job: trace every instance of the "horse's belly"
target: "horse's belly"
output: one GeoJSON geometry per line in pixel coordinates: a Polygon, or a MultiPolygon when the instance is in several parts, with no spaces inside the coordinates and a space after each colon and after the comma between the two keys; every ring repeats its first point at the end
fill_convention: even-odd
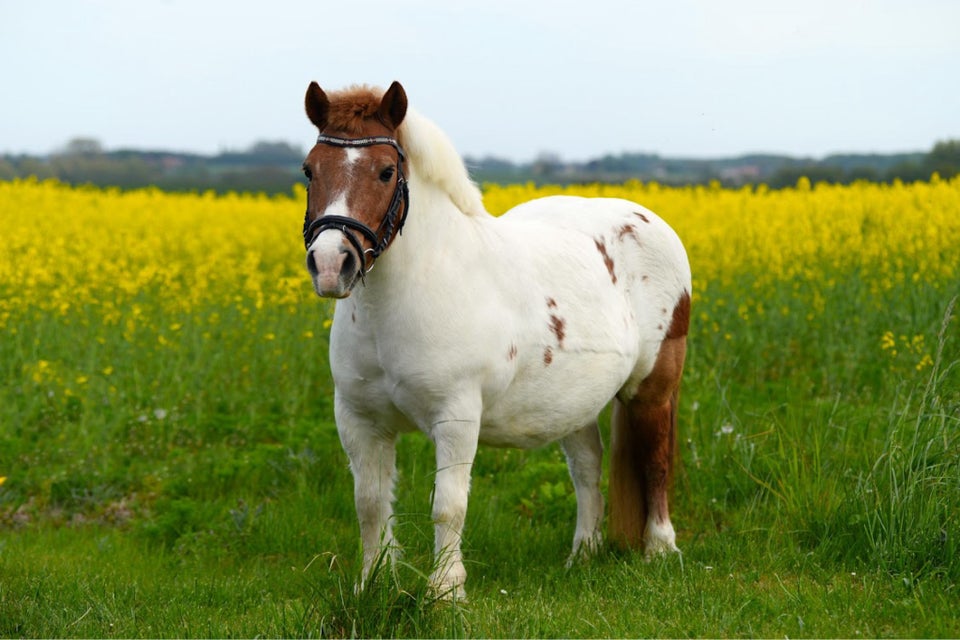
{"type": "Polygon", "coordinates": [[[592,422],[617,392],[629,374],[632,364],[631,360],[622,353],[610,351],[576,354],[565,352],[546,355],[543,362],[528,364],[525,371],[520,371],[509,386],[495,398],[486,398],[481,423],[480,442],[487,445],[524,448],[534,448],[556,441],[592,422]]]}

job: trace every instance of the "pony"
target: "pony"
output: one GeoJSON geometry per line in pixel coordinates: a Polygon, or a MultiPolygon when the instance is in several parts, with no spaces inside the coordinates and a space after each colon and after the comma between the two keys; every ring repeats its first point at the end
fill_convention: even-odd
{"type": "Polygon", "coordinates": [[[597,552],[603,541],[604,500],[600,490],[602,449],[597,415],[612,401],[608,539],[618,546],[643,550],[647,559],[678,550],[667,504],[675,453],[678,399],[690,314],[691,274],[686,252],[676,233],[658,215],[636,203],[619,199],[554,196],[523,203],[498,218],[490,215],[452,142],[432,121],[409,108],[406,92],[396,81],[386,91],[362,85],[328,93],[312,81],[305,94],[305,112],[320,134],[302,166],[309,185],[303,231],[307,268],[317,295],[337,299],[329,342],[336,426],[352,472],[363,559],[360,589],[380,557],[398,553],[392,523],[398,434],[419,430],[435,443],[436,469],[431,515],[435,526],[434,565],[429,584],[439,597],[464,599],[466,576],[461,547],[473,462],[479,444],[530,449],[559,441],[567,460],[577,499],[577,517],[570,561],[597,552]]]}

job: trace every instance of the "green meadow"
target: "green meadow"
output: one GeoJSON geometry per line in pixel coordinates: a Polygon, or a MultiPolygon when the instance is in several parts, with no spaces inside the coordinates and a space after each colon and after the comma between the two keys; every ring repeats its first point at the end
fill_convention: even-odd
{"type": "MultiPolygon", "coordinates": [[[[19,301],[0,310],[0,637],[639,637],[643,636],[960,637],[960,327],[956,276],[911,277],[921,269],[906,258],[898,263],[905,276],[877,283],[861,266],[821,259],[787,278],[766,278],[758,290],[756,269],[725,273],[696,296],[681,404],[672,512],[682,554],[645,563],[641,554],[604,549],[591,560],[564,568],[574,529],[576,501],[559,446],[530,451],[481,449],[476,461],[463,547],[469,571],[467,603],[435,602],[425,583],[431,569],[433,452],[428,439],[415,433],[400,438],[395,531],[405,550],[401,562],[379,568],[369,587],[358,592],[360,553],[351,477],[334,426],[326,344],[332,305],[311,295],[296,244],[301,202],[281,198],[276,206],[290,211],[284,277],[298,278],[299,294],[279,304],[244,285],[181,309],[166,302],[172,280],[146,280],[111,307],[77,300],[66,309],[43,306],[47,293],[23,294],[30,281],[0,279],[0,297],[19,301]],[[751,297],[749,310],[736,302],[751,297]]],[[[0,275],[38,255],[26,241],[12,244],[0,275]]],[[[105,209],[125,206],[120,194],[90,192],[105,209]]],[[[937,248],[943,262],[959,266],[958,247],[937,248]]],[[[18,208],[56,206],[24,197],[18,208]]],[[[889,238],[888,260],[897,262],[897,240],[889,238]]],[[[250,272],[271,268],[246,256],[250,272]]],[[[178,276],[190,286],[194,265],[178,276]]],[[[690,253],[697,278],[696,237],[690,253]]],[[[98,278],[94,260],[86,277],[98,278]]]]}

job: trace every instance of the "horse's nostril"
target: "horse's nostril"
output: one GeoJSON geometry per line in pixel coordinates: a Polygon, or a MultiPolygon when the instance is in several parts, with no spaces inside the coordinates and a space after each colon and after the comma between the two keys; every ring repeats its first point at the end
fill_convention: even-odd
{"type": "Polygon", "coordinates": [[[343,276],[348,278],[358,271],[357,262],[353,251],[352,251],[345,248],[340,251],[344,254],[344,257],[340,272],[343,276]]]}
{"type": "Polygon", "coordinates": [[[309,272],[312,276],[316,276],[319,271],[315,261],[314,251],[313,253],[312,251],[307,253],[306,260],[306,266],[309,272]]]}

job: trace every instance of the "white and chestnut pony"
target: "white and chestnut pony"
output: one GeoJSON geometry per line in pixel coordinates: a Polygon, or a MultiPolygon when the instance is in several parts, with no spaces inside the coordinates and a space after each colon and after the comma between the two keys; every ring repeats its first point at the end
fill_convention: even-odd
{"type": "Polygon", "coordinates": [[[338,298],[330,338],[330,361],[335,387],[335,418],[354,478],[365,580],[379,555],[396,549],[391,526],[397,435],[418,428],[436,444],[436,471],[432,513],[435,526],[435,567],[430,584],[443,597],[463,598],[466,573],[460,552],[472,467],[478,444],[530,448],[559,440],[568,461],[578,503],[572,558],[599,548],[604,507],[600,487],[602,448],[597,415],[613,399],[609,537],[619,545],[644,548],[647,557],[678,550],[667,506],[676,438],[677,398],[685,355],[690,309],[691,275],[685,251],[675,232],[656,214],[630,201],[603,198],[549,197],[522,204],[497,219],[485,211],[481,195],[448,138],[434,123],[408,109],[404,89],[396,82],[385,92],[361,86],[329,94],[311,82],[305,97],[306,114],[321,133],[302,166],[309,183],[304,230],[307,267],[319,296],[338,298]]]}

